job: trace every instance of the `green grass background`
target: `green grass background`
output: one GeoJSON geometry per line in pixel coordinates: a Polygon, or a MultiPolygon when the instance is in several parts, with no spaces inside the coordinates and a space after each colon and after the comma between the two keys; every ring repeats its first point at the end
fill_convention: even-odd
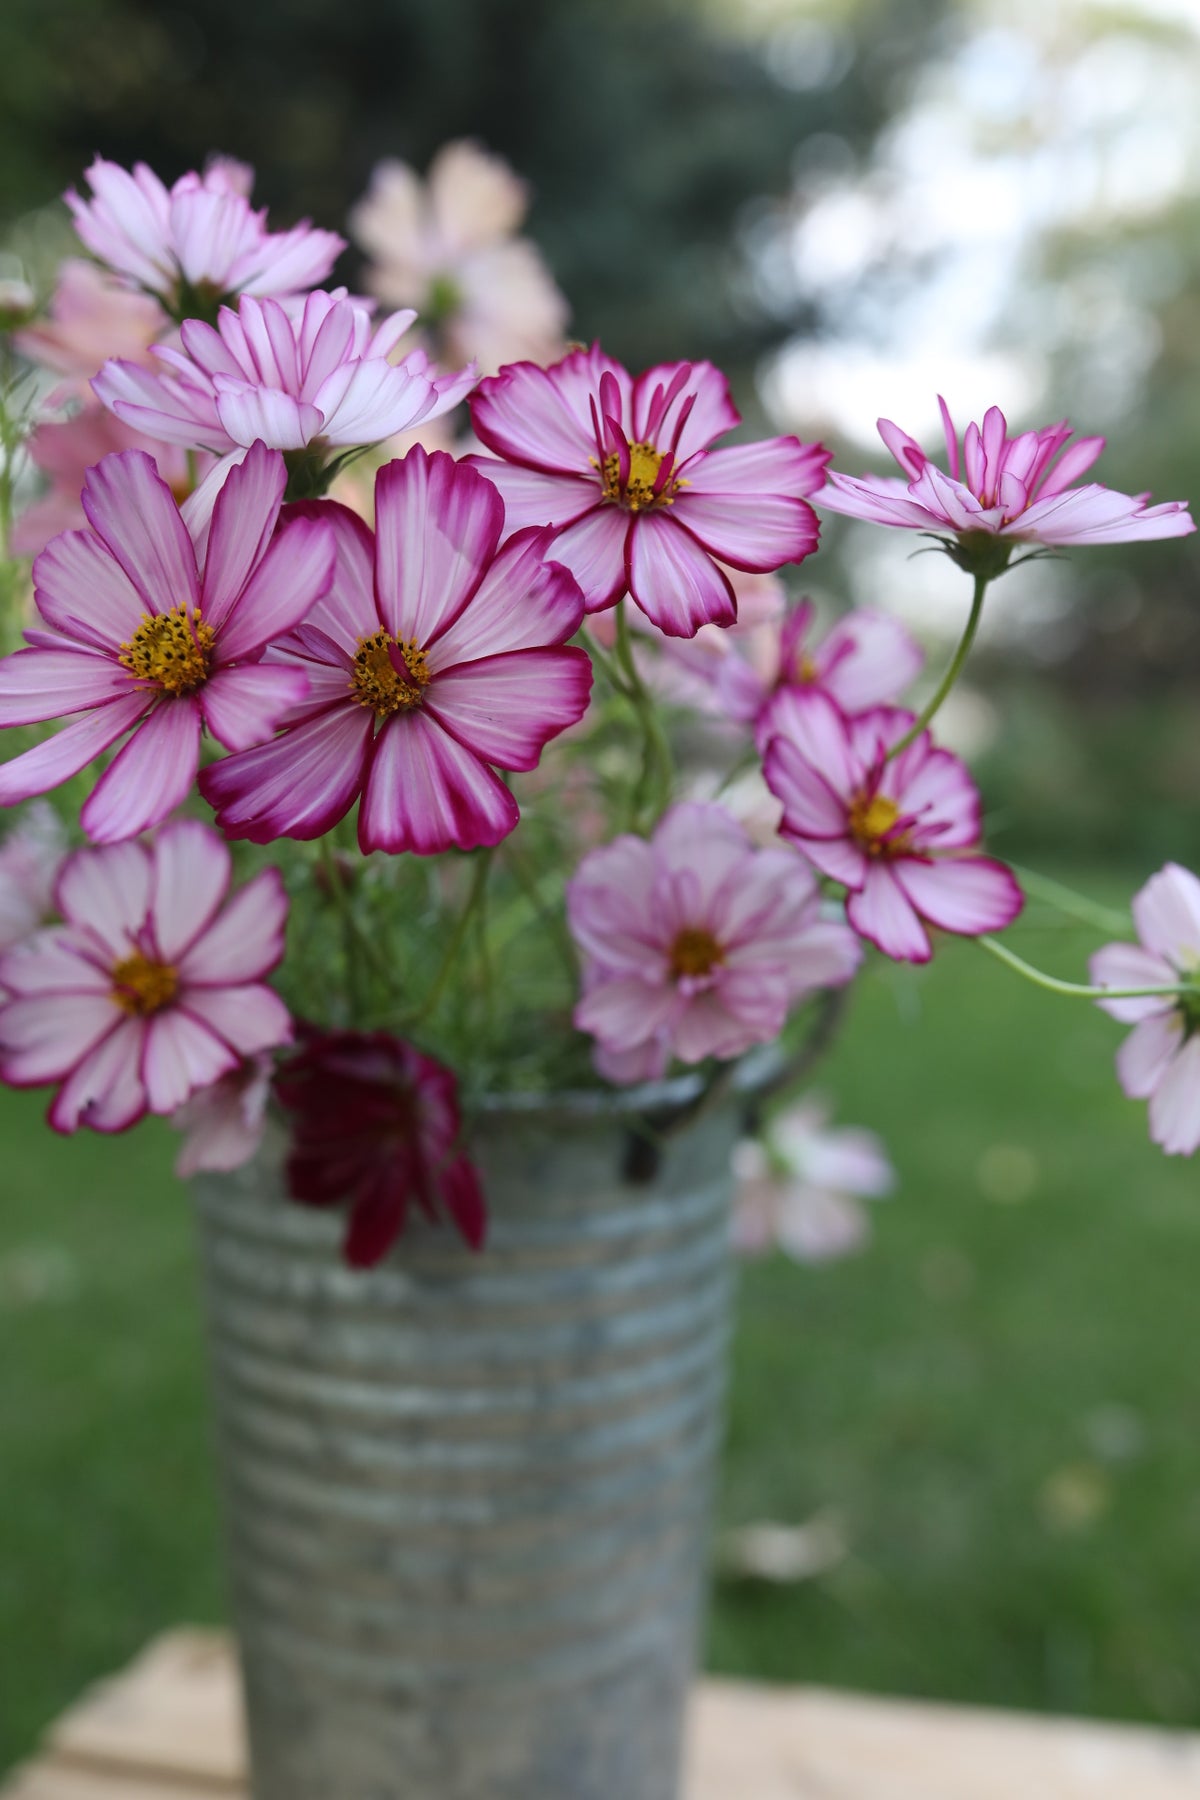
{"type": "MultiPolygon", "coordinates": [[[[746,1270],[742,1283],[723,1523],[834,1521],[846,1556],[819,1578],[780,1587],[723,1576],[715,1592],[708,1661],[725,1673],[1195,1724],[1200,1677],[1200,1613],[1193,1598],[1200,1555],[1200,1182],[1191,1162],[1164,1158],[1147,1143],[1143,1108],[1120,1097],[1111,1068],[1120,1029],[1090,1006],[1036,993],[967,944],[949,943],[925,973],[873,963],[818,1085],[837,1098],[838,1118],[881,1130],[900,1170],[900,1192],[874,1209],[876,1235],[867,1253],[837,1266],[805,1270],[776,1259],[746,1270]]],[[[195,1266],[187,1206],[170,1178],[171,1134],[148,1126],[124,1140],[56,1139],[41,1124],[43,1096],[0,1093],[0,1765],[15,1761],[88,1680],[120,1666],[153,1633],[181,1620],[219,1620],[223,1614],[195,1266]]],[[[1027,956],[1078,976],[1090,936],[1032,922],[1013,934],[1027,956]]],[[[1137,883],[1111,879],[1113,897],[1137,883]]]]}

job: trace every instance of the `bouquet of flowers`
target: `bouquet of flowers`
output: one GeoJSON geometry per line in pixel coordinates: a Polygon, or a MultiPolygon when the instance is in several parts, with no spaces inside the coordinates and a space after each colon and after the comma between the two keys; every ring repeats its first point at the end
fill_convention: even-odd
{"type": "MultiPolygon", "coordinates": [[[[305,223],[278,233],[250,203],[251,171],[223,160],[173,183],[98,159],[68,203],[87,259],[64,261],[44,317],[28,292],[4,294],[3,567],[0,806],[14,810],[0,856],[0,1079],[50,1089],[53,1129],[124,1132],[150,1111],[182,1129],[181,1172],[233,1169],[253,1155],[269,1115],[287,1127],[287,1187],[299,1204],[345,1208],[348,1261],[377,1262],[416,1210],[482,1244],[488,1194],[470,1153],[472,1105],[482,1093],[653,1082],[681,1064],[710,1079],[757,1044],[808,1042],[866,953],[925,963],[943,932],[968,936],[1043,985],[1097,1000],[1134,1027],[1117,1065],[1168,1152],[1200,1144],[1200,881],[1170,864],[1133,901],[1139,941],[1100,952],[1088,986],[1041,976],[994,938],[1023,906],[1015,874],[983,848],[980,801],[968,767],[935,739],[936,716],[966,663],[991,583],[1047,549],[1176,536],[1195,529],[1182,502],[1154,505],[1083,480],[1104,446],[1061,425],[1012,436],[998,407],[959,435],[944,404],[946,467],[891,422],[879,423],[899,476],[854,480],[795,437],[727,441],[741,423],[724,376],[709,363],[681,361],[632,374],[600,347],[564,343],[566,306],[520,226],[526,194],[509,170],[474,144],[445,149],[424,184],[401,164],[383,165],[352,221],[387,311],[326,282],[344,240],[305,223]],[[972,586],[959,648],[921,704],[922,651],[888,613],[853,610],[824,631],[777,577],[817,551],[821,508],[931,537],[972,586]],[[45,488],[13,521],[26,452],[45,488]]],[[[806,1119],[771,1116],[747,1165],[755,1210],[742,1241],[804,1240],[787,1207],[806,1119]]],[[[876,1146],[858,1144],[862,1191],[887,1186],[876,1146]]]]}

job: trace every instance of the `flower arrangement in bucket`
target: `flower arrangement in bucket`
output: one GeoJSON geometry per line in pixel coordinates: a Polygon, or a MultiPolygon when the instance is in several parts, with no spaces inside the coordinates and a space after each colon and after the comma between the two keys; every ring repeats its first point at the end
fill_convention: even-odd
{"type": "MultiPolygon", "coordinates": [[[[206,1257],[230,1439],[272,1432],[285,1462],[307,1431],[306,1501],[256,1475],[237,1550],[260,1794],[476,1793],[655,1799],[673,1791],[703,1530],[688,1530],[681,1573],[671,1560],[681,1514],[658,1511],[648,1543],[686,1600],[663,1640],[652,1604],[630,1620],[639,1519],[617,1547],[604,1620],[604,1531],[589,1540],[589,1605],[569,1653],[546,1622],[525,1643],[512,1620],[538,1617],[564,1507],[627,1494],[607,1462],[584,1494],[568,1485],[601,1449],[546,1451],[543,1412],[601,1410],[635,1466],[675,1470],[671,1434],[643,1398],[683,1358],[716,1412],[725,1176],[739,1134],[740,1246],[833,1255],[862,1237],[851,1193],[886,1192],[891,1172],[870,1134],[836,1133],[793,1095],[866,955],[924,964],[946,933],[970,938],[1042,986],[1092,999],[1134,1026],[1117,1067],[1168,1152],[1199,1144],[1200,881],[1170,864],[1133,901],[1138,940],[1099,952],[1089,986],[1041,975],[996,938],[1023,906],[1015,873],[988,852],[972,774],[936,737],[937,715],[967,661],[991,584],[1045,549],[1177,536],[1194,529],[1187,510],[1082,481],[1103,446],[1060,425],[1012,436],[998,407],[959,435],[945,407],[946,467],[884,420],[899,478],[853,480],[795,437],[745,441],[726,379],[709,363],[681,361],[633,374],[599,347],[563,343],[567,307],[520,227],[526,194],[503,163],[462,143],[442,152],[426,185],[401,164],[384,165],[353,218],[390,314],[325,282],[344,240],[306,225],[275,233],[250,203],[251,171],[222,160],[173,184],[98,160],[68,202],[84,250],[64,264],[44,318],[27,295],[7,306],[3,512],[10,527],[23,445],[48,487],[8,532],[0,715],[10,753],[0,768],[0,1080],[49,1090],[52,1128],[120,1133],[154,1112],[181,1129],[180,1170],[211,1196],[206,1257]],[[958,650],[921,702],[922,651],[888,613],[849,611],[825,633],[779,577],[817,551],[821,508],[932,536],[972,584],[958,650]],[[367,1401],[344,1443],[329,1423],[330,1368],[412,1381],[436,1353],[459,1373],[437,1403],[460,1423],[391,1436],[411,1400],[367,1401]],[[385,1661],[374,1728],[355,1683],[391,1620],[430,1624],[427,1663],[385,1661]],[[350,1513],[379,1532],[434,1531],[390,1599],[380,1550],[351,1543],[350,1513]],[[473,1681],[481,1728],[451,1745],[427,1722],[436,1681],[473,1681]],[[321,1633],[333,1634],[351,1698],[323,1737],[310,1707],[321,1633]],[[456,1437],[488,1365],[507,1396],[499,1439],[456,1437]],[[338,1458],[373,1471],[354,1501],[317,1491],[338,1458]],[[674,1282],[689,1284],[694,1323],[664,1348],[674,1282]],[[296,1596],[319,1571],[335,1591],[317,1625],[296,1596]],[[654,1369],[632,1362],[634,1290],[654,1369]],[[419,1505],[438,1451],[450,1498],[419,1505]],[[775,1045],[770,1070],[738,1074],[747,1054],[775,1045]],[[476,1667],[489,1628],[506,1657],[476,1667]],[[595,1313],[578,1284],[595,1259],[595,1313]],[[284,1532],[294,1587],[280,1601],[284,1532]],[[436,1569],[455,1596],[435,1614],[436,1569]],[[562,1703],[575,1670],[587,1704],[562,1703]]],[[[544,1620],[576,1618],[558,1589],[544,1620]]]]}

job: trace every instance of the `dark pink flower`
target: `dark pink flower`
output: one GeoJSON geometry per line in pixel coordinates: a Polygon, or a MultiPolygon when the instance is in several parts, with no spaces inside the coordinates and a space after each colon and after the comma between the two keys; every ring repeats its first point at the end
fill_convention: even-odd
{"type": "Polygon", "coordinates": [[[889,420],[878,420],[879,433],[901,469],[901,478],[851,477],[834,472],[816,498],[817,506],[881,524],[966,538],[981,533],[1014,543],[1029,542],[1050,546],[1098,544],[1182,536],[1196,529],[1184,501],[1147,506],[1148,495],[1128,496],[1094,483],[1072,486],[1095,462],[1106,444],[1102,437],[1080,439],[1066,449],[1072,430],[1066,422],[1010,438],[1004,414],[996,407],[989,408],[982,423],[967,426],[961,448],[946,403],[938,396],[945,428],[948,474],[939,469],[915,441],[889,420]]]}
{"type": "Polygon", "coordinates": [[[486,1233],[486,1205],[477,1173],[460,1147],[461,1127],[456,1077],[448,1068],[385,1032],[322,1031],[305,1026],[299,1051],[276,1075],[275,1093],[289,1116],[292,1138],[286,1169],[289,1192],[300,1203],[319,1207],[347,1205],[350,1213],[344,1248],[347,1263],[360,1268],[378,1263],[402,1232],[414,1205],[434,1223],[447,1215],[471,1249],[481,1249],[486,1233]]]}
{"type": "Polygon", "coordinates": [[[705,623],[728,625],[737,617],[732,587],[717,559],[744,571],[765,572],[804,558],[817,546],[818,521],[802,496],[816,492],[829,456],[821,447],[782,437],[714,450],[709,445],[740,422],[724,377],[709,363],[661,365],[636,378],[596,346],[572,352],[546,370],[531,362],[514,364],[481,383],[470,404],[475,433],[495,458],[468,458],[500,487],[510,533],[532,525],[555,527],[553,555],[576,575],[590,613],[614,604],[626,591],[663,633],[690,638],[705,623]]]}
{"type": "Polygon", "coordinates": [[[523,532],[498,552],[504,508],[494,486],[444,453],[417,449],[381,470],[376,480],[376,533],[336,502],[313,502],[307,515],[332,522],[339,552],[332,589],[298,628],[272,650],[269,668],[306,674],[311,692],[274,741],[210,767],[200,784],[228,835],[260,841],[323,836],[361,796],[358,831],[361,849],[426,854],[496,844],[517,825],[518,805],[494,769],[532,770],[548,740],[582,717],[590,695],[592,668],[586,651],[563,647],[582,621],[582,599],[569,573],[547,559],[549,533],[523,532]]]}
{"type": "Polygon", "coordinates": [[[297,623],[331,584],[334,558],[333,534],[321,521],[296,517],[276,531],[286,476],[282,458],[259,444],[231,474],[215,506],[202,569],[178,506],[149,456],[137,450],[109,456],[89,472],[82,502],[91,530],[66,532],[41,553],[33,568],[40,627],[26,634],[30,646],[0,661],[0,726],[15,726],[71,717],[65,729],[0,767],[0,805],[10,805],[53,788],[79,772],[132,728],[133,734],[98,782],[80,816],[85,830],[95,842],[110,843],[133,837],[166,817],[188,795],[197,774],[203,728],[229,749],[262,742],[284,712],[308,693],[302,670],[261,662],[264,646],[297,623]]]}
{"type": "Polygon", "coordinates": [[[803,861],[788,850],[755,848],[741,827],[718,805],[684,803],[667,812],[649,841],[627,834],[585,856],[567,887],[569,927],[585,958],[584,993],[575,1010],[575,1025],[597,1037],[610,1079],[631,1080],[662,1073],[671,1052],[685,1063],[735,1056],[778,1035],[793,1004],[805,993],[849,981],[861,956],[853,934],[842,922],[821,919],[817,883],[803,861]]]}
{"type": "Polygon", "coordinates": [[[138,843],[77,851],[67,859],[57,879],[56,906],[66,923],[43,931],[0,958],[0,1079],[15,1087],[61,1084],[48,1115],[53,1128],[69,1134],[83,1124],[104,1133],[126,1130],[148,1111],[171,1115],[197,1090],[208,1087],[246,1058],[290,1040],[291,1023],[281,999],[262,982],[283,956],[287,901],[278,871],[266,870],[227,901],[231,864],[229,850],[211,828],[186,819],[164,826],[150,846],[138,843]]]}
{"type": "Polygon", "coordinates": [[[854,928],[886,954],[899,960],[925,962],[932,954],[926,924],[959,934],[974,935],[1002,929],[1018,915],[1024,899],[1012,874],[1003,864],[978,854],[982,826],[978,796],[966,768],[953,754],[935,747],[927,730],[893,757],[889,750],[915,722],[912,713],[884,707],[848,720],[825,695],[813,695],[782,710],[763,765],[767,784],[785,806],[781,832],[825,875],[849,888],[847,915],[854,928]]]}
{"type": "Polygon", "coordinates": [[[1114,943],[1104,947],[1091,958],[1090,973],[1094,984],[1122,988],[1179,984],[1177,994],[1097,1002],[1111,1015],[1134,1028],[1117,1053],[1117,1071],[1123,1091],[1131,1098],[1149,1100],[1150,1137],[1168,1154],[1191,1155],[1200,1145],[1200,987],[1200,880],[1189,870],[1169,862],[1133,897],[1132,908],[1139,944],[1114,943]]]}

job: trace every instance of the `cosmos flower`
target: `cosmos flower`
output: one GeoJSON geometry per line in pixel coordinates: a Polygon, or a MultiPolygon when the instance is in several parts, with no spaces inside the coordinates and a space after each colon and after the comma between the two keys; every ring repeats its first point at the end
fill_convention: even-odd
{"type": "Polygon", "coordinates": [[[172,1116],[171,1125],[185,1136],[174,1168],[179,1179],[189,1179],[199,1172],[230,1172],[247,1164],[258,1151],[264,1134],[275,1060],[268,1052],[245,1058],[210,1086],[198,1090],[172,1116]]]}
{"type": "Polygon", "coordinates": [[[57,786],[85,767],[129,730],[132,734],[85,802],[80,821],[93,842],[112,843],[134,836],[163,819],[187,797],[197,774],[202,728],[230,749],[242,749],[269,736],[280,716],[308,692],[303,671],[261,661],[264,646],[297,623],[330,585],[334,561],[333,535],[320,520],[293,518],[276,533],[285,479],[282,457],[259,444],[231,474],[216,504],[202,569],[176,502],[148,456],[136,450],[107,457],[89,472],[82,502],[91,529],[64,533],[42,552],[34,566],[35,598],[42,625],[26,634],[29,647],[0,660],[0,726],[24,725],[69,717],[68,727],[0,767],[0,805],[10,805],[57,786]]]}
{"type": "Polygon", "coordinates": [[[1104,947],[1091,958],[1090,973],[1094,984],[1122,988],[1179,984],[1176,995],[1098,1001],[1099,1005],[1114,1018],[1135,1027],[1117,1052],[1118,1078],[1127,1097],[1148,1100],[1151,1139],[1169,1154],[1191,1155],[1200,1145],[1200,1003],[1200,880],[1185,868],[1169,862],[1133,897],[1132,908],[1139,944],[1115,943],[1104,947]]]}
{"type": "Polygon", "coordinates": [[[706,623],[729,625],[737,618],[733,590],[720,562],[757,573],[804,559],[817,545],[818,524],[803,496],[816,491],[829,456],[821,447],[783,437],[713,450],[710,444],[740,422],[724,377],[708,363],[679,363],[651,368],[636,379],[596,346],[572,352],[548,369],[521,362],[482,382],[470,403],[474,431],[492,456],[467,458],[498,485],[506,506],[508,532],[535,525],[555,527],[553,555],[576,575],[590,613],[612,605],[626,592],[664,634],[688,638],[706,623]]]}
{"type": "Polygon", "coordinates": [[[474,359],[488,375],[519,358],[544,363],[562,355],[569,309],[532,241],[514,236],[528,208],[528,190],[504,161],[468,140],[445,144],[433,159],[424,184],[412,168],[394,159],[381,162],[373,172],[368,192],[349,217],[352,234],[373,259],[367,284],[387,305],[415,307],[453,361],[474,359]]]}
{"type": "Polygon", "coordinates": [[[761,1140],[748,1138],[737,1146],[733,1165],[737,1180],[732,1243],[744,1255],[759,1255],[776,1248],[802,1263],[825,1263],[860,1250],[870,1234],[870,1218],[861,1200],[884,1197],[895,1187],[895,1175],[879,1136],[861,1128],[830,1128],[828,1106],[809,1097],[773,1117],[761,1140]]]}
{"type": "Polygon", "coordinates": [[[938,396],[945,428],[948,474],[937,467],[916,442],[889,420],[878,420],[879,433],[901,469],[901,477],[854,477],[834,472],[815,499],[819,507],[882,524],[932,533],[949,533],[982,555],[977,535],[1003,540],[1001,552],[1023,542],[1049,546],[1100,544],[1182,536],[1196,529],[1184,501],[1147,506],[1148,495],[1126,496],[1095,483],[1073,486],[1092,466],[1105,446],[1103,437],[1083,438],[1066,448],[1072,433],[1067,422],[1010,437],[1005,416],[996,406],[986,412],[982,425],[968,424],[961,445],[945,402],[938,396]]]}
{"type": "Polygon", "coordinates": [[[844,984],[860,961],[860,946],[844,923],[821,919],[817,882],[802,860],[786,849],[757,850],[738,824],[718,805],[683,803],[666,813],[649,841],[628,834],[586,855],[566,887],[570,929],[585,958],[584,991],[573,1016],[576,1027],[597,1037],[611,1074],[620,1069],[627,1080],[662,1073],[669,1053],[690,1064],[712,1056],[729,1058],[778,1035],[796,999],[815,989],[844,984]],[[648,1060],[612,1061],[644,1049],[648,1060]]]}
{"type": "Polygon", "coordinates": [[[151,345],[167,333],[170,321],[156,299],[122,286],[89,261],[67,257],[59,267],[46,319],[28,325],[14,335],[15,348],[28,360],[67,378],[51,397],[56,404],[68,399],[91,399],[87,384],[110,356],[147,363],[151,345]]]}
{"type": "Polygon", "coordinates": [[[157,440],[224,454],[260,440],[275,449],[295,453],[311,446],[320,464],[330,450],[373,444],[452,409],[475,384],[474,369],[442,376],[419,349],[396,363],[389,356],[416,315],[396,312],[374,326],[366,308],[341,290],[309,293],[302,307],[287,309],[275,300],[241,299],[237,311],[222,307],[215,328],[199,320],[186,320],[180,331],[182,350],[163,344],[155,352],[165,369],[152,371],[127,362],[109,361],[93,385],[99,397],[118,417],[157,440]]]}
{"type": "Polygon", "coordinates": [[[926,924],[969,936],[1002,929],[1019,914],[1024,897],[1007,867],[978,853],[982,820],[977,792],[964,765],[949,752],[935,747],[928,730],[893,757],[890,749],[915,722],[912,713],[882,707],[848,720],[828,697],[816,694],[781,711],[763,763],[767,784],[785,806],[781,834],[803,852],[822,874],[848,887],[847,916],[853,928],[894,959],[924,963],[932,954],[926,924]]]}
{"type": "Polygon", "coordinates": [[[461,1127],[456,1078],[450,1069],[386,1032],[319,1031],[306,1026],[298,1051],[276,1076],[276,1093],[289,1119],[292,1140],[285,1168],[289,1192],[300,1203],[320,1207],[346,1205],[350,1209],[343,1254],[350,1265],[365,1268],[378,1262],[401,1234],[415,1206],[433,1223],[447,1215],[470,1248],[481,1249],[486,1232],[486,1205],[477,1172],[460,1147],[461,1127]]]}
{"type": "Polygon", "coordinates": [[[417,449],[378,472],[375,533],[337,502],[314,502],[306,511],[313,520],[331,520],[339,550],[331,593],[271,652],[270,669],[304,672],[312,691],[276,740],[208,768],[200,785],[228,836],[264,843],[282,837],[313,839],[329,831],[361,796],[357,836],[363,851],[431,853],[497,844],[520,818],[514,796],[494,770],[532,770],[549,740],[581,717],[588,704],[593,668],[585,650],[563,647],[581,623],[583,602],[569,574],[547,558],[549,533],[523,532],[498,552],[504,508],[492,484],[449,456],[417,449]]]}
{"type": "Polygon", "coordinates": [[[126,1130],[148,1111],[171,1115],[197,1090],[210,1086],[243,1059],[290,1040],[291,1024],[285,1006],[263,980],[283,957],[287,902],[278,870],[266,870],[228,900],[231,854],[213,830],[184,819],[163,827],[151,845],[136,843],[77,851],[67,858],[57,879],[55,903],[65,923],[40,932],[0,958],[0,1079],[17,1088],[61,1083],[47,1115],[54,1129],[69,1134],[83,1124],[104,1133],[126,1130]]]}
{"type": "Polygon", "coordinates": [[[300,294],[326,278],[346,243],[336,233],[313,229],[306,220],[287,232],[268,232],[265,210],[253,211],[246,193],[253,174],[245,166],[218,159],[202,174],[187,172],[169,190],[145,164],[135,164],[132,173],[98,156],[87,172],[90,198],[71,190],[65,195],[80,240],[109,270],[135,288],[160,298],[169,313],[178,319],[212,311],[217,303],[243,294],[280,297],[300,294]]]}

